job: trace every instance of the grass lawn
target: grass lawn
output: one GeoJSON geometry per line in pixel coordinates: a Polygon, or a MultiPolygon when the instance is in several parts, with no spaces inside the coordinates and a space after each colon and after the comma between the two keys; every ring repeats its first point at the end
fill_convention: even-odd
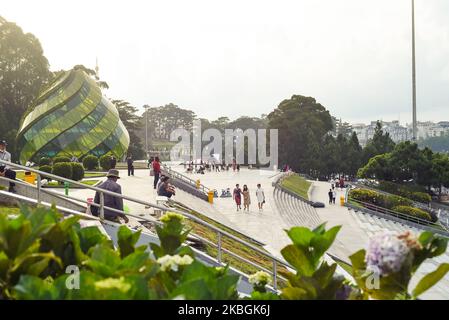
{"type": "Polygon", "coordinates": [[[20,208],[16,207],[6,206],[0,205],[0,213],[12,214],[16,214],[20,213],[20,208]]]}
{"type": "MultiPolygon", "coordinates": [[[[268,270],[272,270],[273,266],[272,260],[265,257],[261,254],[228,237],[222,236],[222,248],[226,249],[250,261],[262,266],[268,270]]],[[[187,212],[201,219],[206,222],[215,226],[243,240],[264,251],[263,247],[252,239],[227,227],[220,223],[197,212],[184,207],[179,204],[174,205],[174,207],[179,210],[187,212]]],[[[259,269],[232,256],[226,253],[222,253],[222,261],[248,274],[252,274],[260,270],[259,269]]],[[[199,223],[188,220],[188,224],[192,229],[193,233],[212,242],[217,243],[218,236],[214,231],[199,223]]],[[[212,257],[217,257],[217,248],[205,243],[205,252],[212,257]]],[[[278,273],[284,273],[288,272],[286,268],[278,265],[278,273]]],[[[281,285],[282,280],[277,284],[281,285]]]]}
{"type": "MultiPolygon", "coordinates": [[[[63,188],[64,186],[55,181],[52,181],[45,185],[48,187],[52,187],[63,188]]],[[[95,185],[99,180],[83,180],[85,181],[81,181],[81,183],[86,185],[91,186],[95,185]]],[[[75,187],[73,188],[77,188],[79,187],[75,187]]]]}
{"type": "Polygon", "coordinates": [[[107,173],[108,172],[85,172],[85,178],[94,178],[105,177],[107,173]]]}
{"type": "Polygon", "coordinates": [[[308,200],[308,191],[311,184],[312,183],[308,181],[300,176],[296,174],[294,174],[282,180],[281,185],[281,186],[302,197],[308,200]]]}

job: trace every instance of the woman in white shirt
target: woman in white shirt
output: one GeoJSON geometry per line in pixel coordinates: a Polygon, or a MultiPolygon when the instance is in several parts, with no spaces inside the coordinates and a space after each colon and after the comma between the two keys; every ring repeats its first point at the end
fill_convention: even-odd
{"type": "Polygon", "coordinates": [[[263,189],[261,188],[261,184],[257,184],[256,195],[256,199],[257,197],[259,211],[262,211],[263,209],[263,205],[265,202],[265,197],[263,189]]]}

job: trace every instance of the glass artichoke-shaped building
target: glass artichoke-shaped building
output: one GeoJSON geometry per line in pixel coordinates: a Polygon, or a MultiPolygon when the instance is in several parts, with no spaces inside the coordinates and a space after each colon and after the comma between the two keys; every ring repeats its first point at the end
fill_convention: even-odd
{"type": "Polygon", "coordinates": [[[112,154],[118,158],[122,157],[129,147],[129,135],[120,118],[117,109],[102,93],[95,81],[82,70],[72,70],[63,73],[51,84],[45,90],[37,99],[24,118],[17,136],[21,163],[28,161],[38,162],[41,157],[53,157],[57,156],[78,157],[79,159],[88,154],[99,156],[106,154],[112,154]]]}

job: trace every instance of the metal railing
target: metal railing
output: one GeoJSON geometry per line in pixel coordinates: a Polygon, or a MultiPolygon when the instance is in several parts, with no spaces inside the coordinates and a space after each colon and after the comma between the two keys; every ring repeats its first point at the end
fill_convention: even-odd
{"type": "MultiPolygon", "coordinates": [[[[0,176],[0,180],[11,182],[29,187],[37,188],[36,204],[43,204],[41,197],[42,193],[46,193],[55,196],[72,200],[89,205],[86,200],[43,189],[42,177],[47,177],[53,180],[70,183],[69,184],[91,190],[99,193],[100,203],[89,203],[93,206],[99,207],[99,217],[100,221],[105,221],[104,210],[108,210],[136,218],[136,219],[146,221],[156,225],[161,223],[153,218],[144,217],[119,210],[104,205],[104,196],[108,195],[112,196],[148,207],[166,212],[168,211],[178,213],[191,220],[208,228],[217,234],[217,241],[216,243],[202,237],[191,231],[191,235],[208,244],[217,248],[217,257],[211,257],[220,265],[224,265],[223,260],[223,252],[241,261],[261,270],[265,271],[271,275],[273,279],[273,289],[277,291],[278,285],[278,280],[286,281],[285,278],[279,275],[279,266],[289,269],[295,269],[286,262],[228,232],[221,229],[189,213],[159,205],[128,196],[116,193],[96,187],[87,185],[65,178],[24,166],[0,160],[0,164],[2,164],[10,167],[35,173],[37,175],[36,186],[19,180],[13,180],[0,176]],[[272,271],[255,262],[247,259],[223,247],[223,237],[229,238],[261,255],[272,263],[272,271]]],[[[85,216],[84,212],[79,214],[85,216]]]]}
{"type": "MultiPolygon", "coordinates": [[[[197,188],[197,186],[196,181],[178,172],[163,164],[162,165],[162,169],[167,172],[166,173],[175,178],[185,182],[192,185],[193,187],[197,188]]],[[[210,189],[202,184],[200,184],[198,189],[207,195],[210,190],[210,189]]]]}
{"type": "MultiPolygon", "coordinates": [[[[379,213],[395,217],[401,220],[403,220],[434,229],[437,231],[449,232],[442,224],[430,221],[409,215],[392,210],[369,203],[356,200],[350,197],[347,199],[347,204],[351,205],[352,202],[362,207],[358,209],[367,209],[375,213],[379,213]]],[[[356,210],[357,206],[352,205],[356,210]]]]}

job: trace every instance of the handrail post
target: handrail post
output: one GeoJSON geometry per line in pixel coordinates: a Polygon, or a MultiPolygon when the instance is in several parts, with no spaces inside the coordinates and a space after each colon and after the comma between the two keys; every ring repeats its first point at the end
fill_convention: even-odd
{"type": "Polygon", "coordinates": [[[273,287],[276,291],[277,289],[277,261],[273,259],[273,287]]]}
{"type": "Polygon", "coordinates": [[[221,264],[222,262],[222,239],[221,239],[222,237],[220,232],[217,232],[218,239],[218,243],[217,247],[218,249],[217,258],[219,263],[221,264]]]}
{"type": "Polygon", "coordinates": [[[37,200],[38,206],[41,202],[41,177],[39,173],[37,176],[37,200]]]}
{"type": "Polygon", "coordinates": [[[104,220],[104,193],[102,192],[100,192],[100,216],[101,220],[104,220]]]}

